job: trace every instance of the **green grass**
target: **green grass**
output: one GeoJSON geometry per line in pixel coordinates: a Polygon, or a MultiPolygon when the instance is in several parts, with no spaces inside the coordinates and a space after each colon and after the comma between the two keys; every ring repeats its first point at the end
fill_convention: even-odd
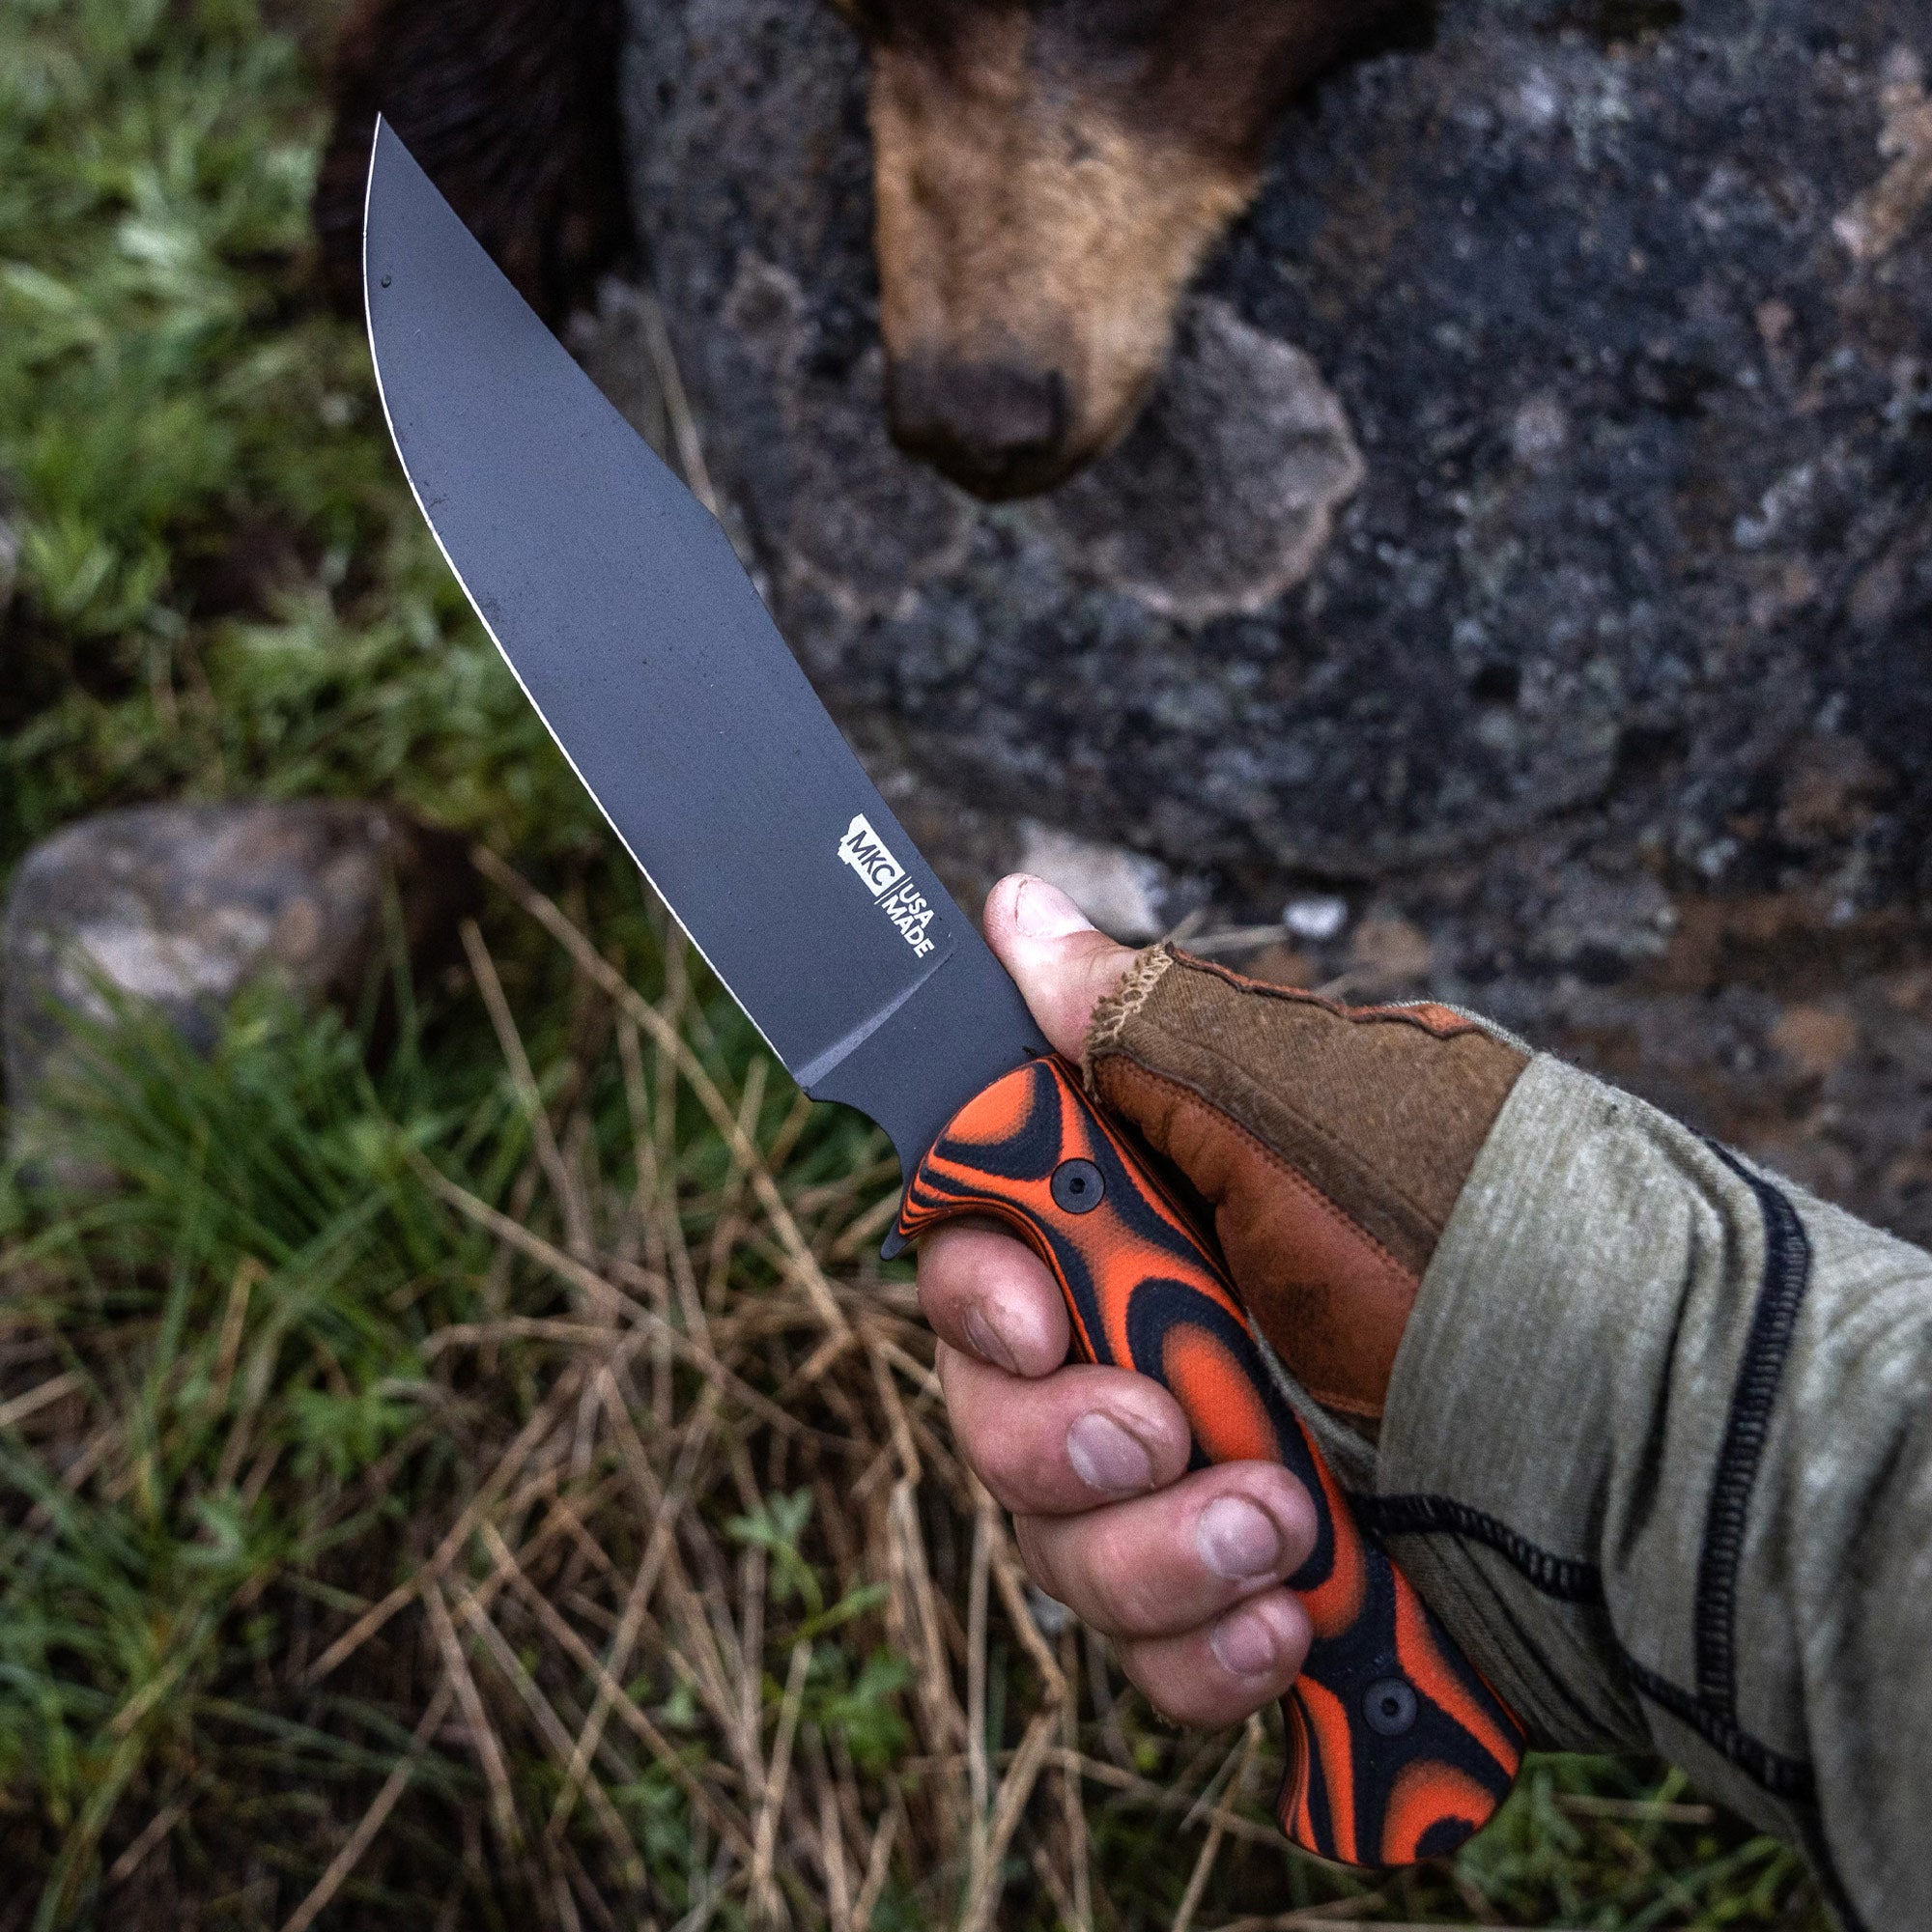
{"type": "Polygon", "coordinates": [[[11,1],[0,17],[0,469],[20,503],[20,588],[33,627],[0,716],[0,850],[8,858],[77,810],[151,796],[378,792],[526,850],[594,852],[593,818],[452,585],[391,464],[359,332],[306,298],[307,206],[323,124],[313,86],[287,38],[263,32],[247,5],[164,6],[157,0],[11,1]]]}
{"type": "MultiPolygon", "coordinates": [[[[285,1926],[372,1818],[319,1923],[376,1927],[825,1922],[832,1885],[814,1860],[830,1814],[857,1894],[885,1823],[874,1926],[943,1924],[1000,1880],[1005,1924],[1051,1926],[1087,1883],[1096,1927],[1169,1926],[1209,1834],[1187,1805],[1205,1789],[1242,1821],[1264,1819],[1274,1744],[1167,1732],[1069,1634],[1044,1642],[986,1582],[1009,1557],[944,1437],[903,1283],[870,1259],[889,1174],[877,1139],[849,1116],[803,1113],[740,1017],[688,968],[443,572],[390,460],[358,332],[313,298],[305,209],[322,129],[315,74],[247,4],[8,0],[0,8],[0,484],[21,545],[0,697],[0,868],[76,813],[151,798],[333,794],[392,799],[516,857],[653,1003],[639,1012],[594,982],[597,961],[497,895],[473,942],[501,971],[494,1021],[466,974],[414,986],[398,967],[357,1016],[307,1015],[253,995],[205,1060],[137,1017],[100,1038],[74,1130],[123,1185],[86,1201],[0,1186],[0,1927],[285,1926]],[[1053,1759],[1004,1849],[986,1840],[987,1805],[1041,1712],[1088,1764],[1071,1809],[1053,1759]],[[662,1485],[685,1482],[671,1554],[627,1646],[618,1636],[662,1485]],[[760,1893],[758,1783],[790,1735],[790,1773],[760,1893]],[[574,1642],[619,1673],[622,1713],[607,1723],[574,1642]],[[505,1063],[504,1014],[535,1073],[537,1100],[505,1063]],[[833,1331],[827,1296],[857,1335],[799,1381],[833,1331]],[[497,1550],[516,1555],[559,1627],[509,1577],[497,1550]],[[407,1601],[321,1669],[399,1588],[407,1601]],[[570,1746],[605,1726],[574,1783],[570,1746]]],[[[1791,1855],[1702,1805],[1659,1766],[1539,1759],[1497,1826],[1462,1855],[1378,1893],[1238,1832],[1218,1840],[1192,1922],[1210,1927],[1332,1899],[1376,1918],[1602,1928],[1822,1923],[1791,1855]]]]}

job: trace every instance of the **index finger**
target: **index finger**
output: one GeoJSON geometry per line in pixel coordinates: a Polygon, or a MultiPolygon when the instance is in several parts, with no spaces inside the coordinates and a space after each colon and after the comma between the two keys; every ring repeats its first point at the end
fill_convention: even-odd
{"type": "Polygon", "coordinates": [[[962,1219],[938,1228],[922,1237],[918,1261],[918,1284],[922,1309],[932,1328],[952,1348],[1011,1374],[1036,1379],[1060,1367],[1066,1359],[1071,1332],[1060,1289],[1045,1264],[1030,1247],[990,1221],[962,1219]]]}

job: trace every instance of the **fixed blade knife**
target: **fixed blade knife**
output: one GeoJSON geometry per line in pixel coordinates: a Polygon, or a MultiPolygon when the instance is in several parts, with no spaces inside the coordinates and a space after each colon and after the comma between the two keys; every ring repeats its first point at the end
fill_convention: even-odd
{"type": "Polygon", "coordinates": [[[955,1214],[994,1215],[1037,1251],[1062,1288],[1079,1354],[1149,1375],[1173,1391],[1191,1422],[1196,1465],[1240,1459],[1280,1461],[1306,1486],[1320,1521],[1316,1549],[1289,1583],[1304,1600],[1315,1636],[1300,1676],[1283,1700],[1289,1762],[1276,1813],[1289,1839],[1321,1857],[1361,1866],[1394,1866],[1451,1851],[1490,1818],[1508,1792],[1523,1750],[1521,1727],[1392,1563],[1281,1393],[1215,1251],[1041,1037],[1011,981],[899,825],[809,684],[719,525],[617,412],[513,289],[385,123],[377,125],[365,210],[364,272],[368,333],[386,422],[417,502],[476,612],[603,815],[712,968],[807,1094],[858,1108],[887,1130],[908,1177],[894,1237],[902,1244],[955,1214]]]}

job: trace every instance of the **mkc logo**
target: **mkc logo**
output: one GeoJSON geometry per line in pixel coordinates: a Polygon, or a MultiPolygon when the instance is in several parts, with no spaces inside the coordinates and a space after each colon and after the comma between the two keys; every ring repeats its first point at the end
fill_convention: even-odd
{"type": "Polygon", "coordinates": [[[855,871],[919,957],[931,952],[934,943],[928,932],[934,909],[907,878],[904,867],[897,862],[863,812],[853,817],[838,846],[838,856],[855,871]]]}

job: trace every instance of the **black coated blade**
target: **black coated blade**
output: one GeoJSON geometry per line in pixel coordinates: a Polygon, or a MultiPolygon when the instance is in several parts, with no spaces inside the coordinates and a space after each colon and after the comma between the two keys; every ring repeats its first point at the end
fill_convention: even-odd
{"type": "Polygon", "coordinates": [[[719,526],[624,421],[511,287],[386,125],[378,125],[368,191],[363,266],[370,338],[388,426],[419,504],[476,611],[580,778],[705,957],[808,1093],[859,1107],[887,1128],[908,1169],[965,1099],[1043,1045],[1011,982],[895,821],[799,669],[719,526]]]}

